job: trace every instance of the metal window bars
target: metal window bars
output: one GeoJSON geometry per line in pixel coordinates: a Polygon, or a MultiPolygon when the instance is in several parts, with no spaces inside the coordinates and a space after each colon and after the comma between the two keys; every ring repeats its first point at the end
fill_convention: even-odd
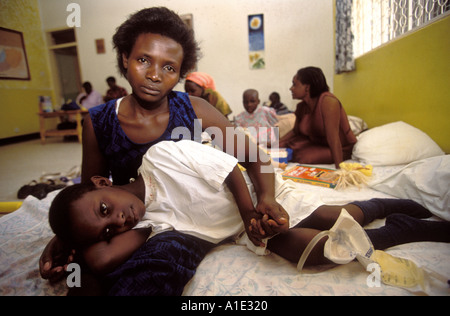
{"type": "Polygon", "coordinates": [[[394,39],[399,36],[418,28],[440,17],[450,14],[450,0],[353,0],[352,11],[352,31],[354,35],[354,55],[357,57],[377,47],[394,39]]]}

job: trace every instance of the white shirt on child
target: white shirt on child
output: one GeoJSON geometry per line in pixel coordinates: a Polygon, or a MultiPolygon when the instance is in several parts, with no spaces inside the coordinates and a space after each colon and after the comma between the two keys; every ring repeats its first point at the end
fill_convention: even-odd
{"type": "Polygon", "coordinates": [[[193,141],[165,141],[151,147],[143,157],[139,173],[143,177],[146,187],[146,199],[145,204],[147,212],[137,227],[152,227],[153,234],[172,229],[195,236],[213,243],[218,243],[226,238],[239,233],[243,230],[243,223],[233,196],[224,183],[225,179],[237,164],[237,158],[220,151],[193,141]]]}
{"type": "MultiPolygon", "coordinates": [[[[176,230],[216,244],[230,237],[236,237],[244,231],[244,226],[234,197],[224,182],[227,177],[237,164],[236,158],[221,151],[193,141],[182,140],[178,142],[170,141],[163,141],[151,147],[143,157],[139,173],[143,177],[146,188],[146,213],[142,219],[135,228],[152,227],[152,235],[169,230],[176,230]]],[[[276,177],[276,197],[278,202],[283,205],[290,216],[291,227],[307,216],[319,206],[323,204],[316,195],[297,193],[293,192],[297,188],[289,181],[284,181],[276,177]]],[[[254,204],[256,199],[249,177],[245,175],[254,204]]]]}

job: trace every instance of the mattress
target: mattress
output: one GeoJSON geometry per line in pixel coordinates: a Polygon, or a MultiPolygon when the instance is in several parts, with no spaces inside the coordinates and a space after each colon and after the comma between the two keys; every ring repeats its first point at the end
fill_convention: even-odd
{"type": "MultiPolygon", "coordinates": [[[[299,274],[295,265],[274,254],[259,257],[244,246],[231,242],[214,248],[201,263],[195,275],[185,287],[183,295],[192,296],[267,296],[320,295],[411,295],[417,294],[402,288],[385,285],[371,286],[369,281],[370,274],[357,261],[344,265],[328,265],[305,269],[299,274]]],[[[53,235],[48,223],[48,210],[52,200],[58,191],[50,193],[45,199],[39,200],[31,196],[27,197],[19,210],[0,218],[0,296],[11,295],[66,295],[68,290],[66,279],[53,285],[40,277],[38,260],[43,250],[53,235]]],[[[365,200],[375,197],[385,198],[402,197],[410,192],[399,193],[389,187],[390,182],[395,181],[408,170],[407,166],[374,167],[372,186],[352,187],[342,191],[299,183],[294,184],[302,194],[314,195],[324,203],[338,205],[357,200],[365,200]]],[[[427,268],[443,276],[450,277],[450,244],[421,242],[402,245],[390,248],[387,253],[414,261],[418,266],[427,268]]],[[[435,215],[434,220],[442,220],[449,212],[438,205],[437,209],[432,211],[433,205],[427,205],[435,215]]],[[[434,161],[433,172],[442,168],[447,170],[446,174],[433,178],[437,181],[448,181],[448,164],[440,167],[434,161]]],[[[434,288],[429,294],[450,295],[448,287],[434,288]]],[[[369,227],[378,227],[383,225],[383,220],[376,220],[369,227]]],[[[444,199],[448,194],[448,182],[443,193],[436,192],[444,199]]],[[[419,194],[414,193],[415,199],[426,200],[419,194]]],[[[431,200],[425,203],[436,204],[431,200]]],[[[407,188],[407,184],[400,185],[407,188]]]]}

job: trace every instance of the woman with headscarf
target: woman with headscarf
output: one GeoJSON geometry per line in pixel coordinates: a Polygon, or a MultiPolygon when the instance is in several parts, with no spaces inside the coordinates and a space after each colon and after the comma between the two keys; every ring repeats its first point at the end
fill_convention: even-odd
{"type": "Polygon", "coordinates": [[[209,75],[205,73],[199,72],[193,72],[186,76],[185,87],[185,91],[191,96],[201,97],[207,101],[212,105],[218,109],[226,118],[232,111],[230,107],[224,98],[216,91],[216,87],[213,78],[209,75]]]}

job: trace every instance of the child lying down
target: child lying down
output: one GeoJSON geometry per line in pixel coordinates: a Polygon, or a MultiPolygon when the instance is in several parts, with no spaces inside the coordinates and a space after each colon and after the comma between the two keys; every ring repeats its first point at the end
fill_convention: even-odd
{"type": "MultiPolygon", "coordinates": [[[[411,200],[387,199],[374,199],[367,201],[358,201],[342,206],[325,205],[315,196],[299,190],[289,181],[276,180],[276,199],[287,211],[281,209],[280,214],[260,214],[254,208],[251,182],[245,180],[234,157],[216,149],[191,141],[168,141],[161,142],[151,147],[144,156],[136,181],[122,186],[115,186],[106,178],[95,175],[88,184],[78,184],[65,188],[57,195],[52,203],[49,214],[50,225],[57,236],[80,251],[84,260],[94,273],[103,274],[110,272],[128,259],[149,237],[167,230],[175,230],[198,237],[213,244],[217,244],[229,238],[238,236],[245,232],[249,240],[248,245],[258,253],[264,253],[266,248],[290,261],[297,263],[306,246],[318,234],[333,227],[343,207],[362,227],[378,218],[387,218],[385,227],[366,231],[375,248],[381,250],[399,244],[418,241],[449,241],[449,222],[431,222],[417,219],[430,217],[432,213],[411,200]]],[[[323,246],[328,237],[324,237],[310,254],[306,263],[310,265],[329,263],[323,254],[323,246]]]]}

